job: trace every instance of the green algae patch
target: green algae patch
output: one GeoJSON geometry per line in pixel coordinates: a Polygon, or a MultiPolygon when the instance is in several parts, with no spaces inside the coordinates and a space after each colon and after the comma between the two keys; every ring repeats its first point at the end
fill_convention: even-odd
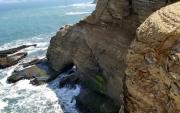
{"type": "Polygon", "coordinates": [[[98,75],[94,77],[90,77],[86,78],[86,79],[83,83],[88,87],[93,90],[100,93],[105,94],[105,89],[106,91],[105,84],[105,79],[100,75],[98,75]]]}

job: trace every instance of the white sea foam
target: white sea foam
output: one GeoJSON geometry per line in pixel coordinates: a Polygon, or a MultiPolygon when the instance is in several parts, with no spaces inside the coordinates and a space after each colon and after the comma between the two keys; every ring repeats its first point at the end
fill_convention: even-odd
{"type": "MultiPolygon", "coordinates": [[[[36,0],[0,0],[0,3],[14,3],[25,2],[34,1],[38,1],[36,0]]],[[[39,1],[40,1],[41,0],[39,0],[39,1]]]]}
{"type": "Polygon", "coordinates": [[[86,14],[90,14],[92,12],[69,12],[65,14],[68,15],[79,15],[86,14]]]}
{"type": "MultiPolygon", "coordinates": [[[[80,113],[76,110],[75,106],[75,102],[76,103],[73,97],[78,95],[80,91],[80,87],[78,86],[77,85],[75,89],[70,89],[64,88],[60,89],[59,86],[60,77],[59,77],[50,83],[39,86],[34,86],[30,84],[29,85],[30,80],[22,80],[14,84],[7,84],[6,79],[10,76],[14,69],[18,67],[18,64],[16,65],[6,69],[0,70],[0,113],[53,113],[61,113],[65,112],[74,113],[80,113]]],[[[39,53],[41,54],[41,52],[46,50],[49,44],[50,37],[52,34],[50,35],[42,35],[38,36],[25,40],[20,40],[0,46],[0,49],[6,49],[19,46],[23,44],[36,44],[39,46],[35,47],[31,47],[24,50],[22,51],[25,51],[29,53],[28,58],[24,59],[24,62],[31,60],[35,57],[36,58],[37,57],[44,56],[45,52],[43,54],[43,55],[39,55],[39,53]]]]}
{"type": "Polygon", "coordinates": [[[8,106],[8,103],[6,102],[0,101],[0,110],[1,110],[8,106]]]}
{"type": "Polygon", "coordinates": [[[89,2],[85,3],[74,4],[68,5],[71,7],[93,7],[97,5],[93,4],[91,3],[93,2],[89,2]]]}
{"type": "Polygon", "coordinates": [[[21,61],[23,62],[27,62],[33,59],[41,58],[45,57],[47,49],[49,44],[50,38],[53,34],[54,36],[54,33],[49,34],[51,35],[42,35],[42,34],[31,38],[25,39],[23,41],[23,39],[8,43],[4,44],[5,45],[0,46],[0,50],[8,49],[10,48],[17,47],[22,45],[26,45],[37,44],[37,46],[35,47],[30,47],[22,50],[19,52],[26,52],[28,53],[28,57],[21,61]]]}
{"type": "Polygon", "coordinates": [[[76,4],[64,5],[56,6],[62,8],[72,7],[73,9],[73,7],[80,8],[93,7],[97,6],[95,5],[97,4],[92,4],[92,2],[88,2],[86,3],[82,3],[76,4]]]}

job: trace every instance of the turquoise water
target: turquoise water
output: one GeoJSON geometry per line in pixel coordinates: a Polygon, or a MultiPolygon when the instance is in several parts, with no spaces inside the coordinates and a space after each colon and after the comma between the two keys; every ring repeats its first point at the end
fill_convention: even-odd
{"type": "MultiPolygon", "coordinates": [[[[59,27],[66,24],[70,24],[74,23],[88,15],[94,9],[94,5],[88,4],[93,0],[35,0],[37,1],[29,0],[29,2],[23,2],[7,3],[5,4],[0,2],[0,45],[4,44],[8,42],[11,42],[18,39],[25,39],[42,34],[48,34],[57,31],[59,27]]],[[[14,0],[8,0],[11,1],[16,1],[14,0]]]]}
{"type": "Polygon", "coordinates": [[[91,4],[92,0],[0,0],[0,50],[14,47],[19,46],[23,44],[37,44],[37,47],[32,47],[22,50],[28,53],[28,57],[24,59],[18,64],[14,66],[10,67],[6,69],[0,70],[0,113],[80,113],[75,106],[76,102],[73,98],[78,95],[80,90],[80,85],[73,89],[64,88],[60,89],[58,84],[59,84],[61,74],[58,78],[51,82],[37,87],[29,84],[29,80],[24,80],[20,81],[15,84],[7,84],[6,81],[7,79],[15,69],[21,69],[20,63],[24,63],[33,60],[33,59],[45,57],[49,42],[51,38],[60,27],[66,24],[72,24],[77,22],[91,13],[94,9],[95,5],[91,4]]]}

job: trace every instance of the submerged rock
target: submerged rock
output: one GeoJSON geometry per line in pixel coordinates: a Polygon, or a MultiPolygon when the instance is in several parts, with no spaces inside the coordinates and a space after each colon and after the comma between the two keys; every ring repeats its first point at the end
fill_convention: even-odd
{"type": "Polygon", "coordinates": [[[22,53],[13,54],[15,55],[5,56],[0,56],[0,69],[2,69],[12,66],[16,64],[21,60],[27,56],[27,53],[25,52],[20,52],[22,53]]]}
{"type": "Polygon", "coordinates": [[[32,66],[28,65],[29,67],[26,68],[22,70],[18,71],[15,70],[10,77],[9,76],[7,80],[9,84],[10,83],[14,83],[20,80],[25,79],[29,79],[33,85],[39,85],[47,82],[55,78],[58,74],[58,73],[52,70],[49,66],[46,60],[42,59],[44,60],[37,60],[40,62],[34,62],[35,60],[32,61],[28,63],[26,63],[26,65],[22,65],[24,66],[28,66],[27,65],[28,64],[33,64],[32,66]]]}

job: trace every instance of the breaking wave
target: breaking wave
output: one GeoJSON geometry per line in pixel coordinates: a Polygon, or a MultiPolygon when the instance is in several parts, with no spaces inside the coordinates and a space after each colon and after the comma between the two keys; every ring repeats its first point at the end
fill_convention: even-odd
{"type": "Polygon", "coordinates": [[[69,12],[65,14],[68,15],[79,15],[86,14],[90,14],[92,12],[69,12]]]}
{"type": "MultiPolygon", "coordinates": [[[[80,90],[80,86],[76,86],[76,88],[75,89],[59,88],[59,84],[60,78],[58,78],[48,84],[46,84],[39,86],[35,86],[31,85],[29,80],[22,80],[18,82],[15,84],[7,84],[6,81],[7,79],[11,74],[15,68],[17,68],[18,64],[16,65],[6,69],[0,70],[0,113],[62,113],[66,112],[73,113],[79,113],[77,109],[76,111],[75,104],[75,100],[73,100],[74,96],[78,95],[80,90]]],[[[41,35],[27,39],[23,40],[18,40],[14,42],[5,44],[1,46],[0,47],[1,50],[19,46],[25,44],[37,44],[37,47],[32,47],[22,50],[28,52],[29,56],[22,61],[22,62],[26,62],[31,60],[35,58],[44,57],[46,54],[47,49],[49,44],[50,38],[54,33],[50,34],[52,35],[41,35]]]]}

